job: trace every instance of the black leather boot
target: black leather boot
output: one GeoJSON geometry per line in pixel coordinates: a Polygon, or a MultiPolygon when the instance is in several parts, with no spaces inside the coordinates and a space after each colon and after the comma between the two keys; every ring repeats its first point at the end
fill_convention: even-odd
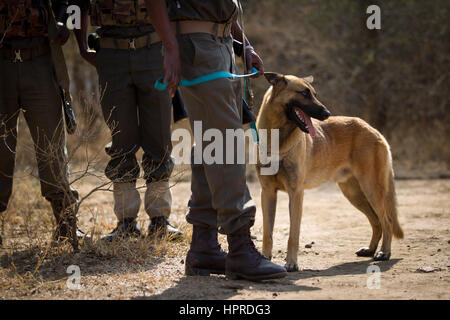
{"type": "Polygon", "coordinates": [[[165,217],[161,216],[160,217],[156,217],[152,218],[148,229],[148,236],[151,237],[156,235],[162,238],[166,235],[168,235],[170,240],[179,240],[183,235],[183,233],[178,229],[173,226],[165,217]]]}
{"type": "Polygon", "coordinates": [[[194,225],[190,248],[186,256],[185,269],[185,274],[188,276],[193,276],[197,275],[204,276],[208,276],[212,274],[225,274],[226,253],[221,248],[217,240],[218,234],[217,229],[197,226],[194,225]]]}
{"type": "Polygon", "coordinates": [[[137,224],[137,222],[135,218],[126,218],[121,221],[119,221],[116,227],[113,231],[103,238],[101,239],[104,240],[111,241],[121,239],[128,237],[138,237],[142,236],[140,227],[137,224]]]}
{"type": "Polygon", "coordinates": [[[81,231],[78,233],[77,223],[77,219],[74,210],[70,206],[64,207],[63,201],[52,201],[51,204],[53,211],[57,224],[56,230],[53,235],[53,240],[58,241],[69,241],[72,246],[74,250],[78,250],[78,246],[79,236],[83,237],[85,235],[81,231]]]}
{"type": "Polygon", "coordinates": [[[226,259],[226,275],[232,279],[237,279],[241,278],[253,281],[257,281],[281,278],[287,276],[287,272],[285,268],[273,263],[262,255],[256,248],[251,238],[250,229],[252,225],[250,222],[249,224],[242,227],[233,233],[228,235],[229,252],[226,259]]]}

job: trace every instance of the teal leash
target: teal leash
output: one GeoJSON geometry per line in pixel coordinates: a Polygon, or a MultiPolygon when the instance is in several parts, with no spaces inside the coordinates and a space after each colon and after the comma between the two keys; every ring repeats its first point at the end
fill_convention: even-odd
{"type": "MultiPolygon", "coordinates": [[[[223,71],[216,72],[200,76],[192,80],[181,79],[178,86],[183,86],[185,87],[192,86],[211,81],[224,78],[231,78],[235,79],[242,78],[244,79],[244,87],[246,84],[246,78],[256,75],[259,71],[255,68],[253,68],[252,73],[243,75],[235,74],[229,72],[223,71]]],[[[156,90],[163,91],[167,89],[167,83],[163,83],[163,79],[161,76],[155,83],[154,87],[156,90]]],[[[259,145],[259,135],[255,123],[251,122],[250,126],[252,130],[253,136],[253,140],[259,145]]],[[[247,94],[245,94],[245,100],[247,103],[247,94]]]]}
{"type": "MultiPolygon", "coordinates": [[[[257,144],[259,144],[260,139],[259,138],[258,130],[257,130],[255,122],[251,122],[250,125],[252,131],[253,141],[257,144]]],[[[245,94],[244,98],[246,103],[248,102],[247,90],[244,89],[245,94]]],[[[246,88],[247,84],[247,80],[248,79],[244,78],[244,88],[246,88]]]]}
{"type": "MultiPolygon", "coordinates": [[[[224,78],[245,78],[250,77],[256,75],[259,71],[255,68],[253,68],[252,73],[248,74],[240,75],[224,71],[221,71],[203,75],[192,80],[181,79],[178,85],[183,87],[192,86],[211,81],[224,78]]],[[[163,78],[159,78],[155,83],[154,88],[158,90],[163,91],[167,89],[167,83],[162,83],[163,78]]]]}

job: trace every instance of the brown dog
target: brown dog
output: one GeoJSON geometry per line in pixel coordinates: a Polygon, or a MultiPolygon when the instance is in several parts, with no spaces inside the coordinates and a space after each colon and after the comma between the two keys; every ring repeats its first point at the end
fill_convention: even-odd
{"type": "Polygon", "coordinates": [[[286,262],[287,271],[298,271],[297,259],[304,189],[310,189],[330,180],[337,182],[343,194],[353,205],[367,216],[373,231],[369,247],[362,248],[355,253],[359,256],[373,256],[375,260],[388,260],[390,256],[392,235],[398,238],[403,238],[403,232],[398,222],[391,153],[388,143],[378,131],[359,118],[338,116],[329,118],[330,113],[322,103],[317,99],[316,92],[312,86],[313,77],[301,78],[273,73],[264,73],[271,86],[265,94],[256,124],[258,129],[279,129],[279,171],[274,175],[261,175],[261,164],[257,165],[257,172],[262,188],[261,196],[263,215],[263,254],[270,259],[272,255],[272,238],[278,190],[287,192],[289,196],[290,230],[286,262]],[[375,253],[382,236],[383,238],[381,250],[375,253]]]}

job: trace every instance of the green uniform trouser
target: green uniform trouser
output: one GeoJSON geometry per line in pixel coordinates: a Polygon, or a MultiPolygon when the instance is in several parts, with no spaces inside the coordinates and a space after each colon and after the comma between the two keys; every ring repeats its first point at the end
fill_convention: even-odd
{"type": "MultiPolygon", "coordinates": [[[[219,227],[219,232],[229,234],[254,220],[256,208],[251,198],[246,182],[246,164],[207,164],[203,163],[195,164],[192,158],[192,168],[191,195],[187,220],[190,224],[209,227],[219,227]]],[[[219,79],[194,86],[181,88],[183,97],[192,127],[194,127],[194,121],[201,121],[203,131],[210,129],[218,129],[226,142],[225,133],[227,129],[242,129],[242,106],[241,85],[239,80],[225,79],[219,79]]],[[[227,71],[236,72],[234,57],[231,38],[219,38],[204,34],[178,35],[182,60],[182,79],[192,79],[210,73],[220,71],[227,71]]],[[[197,142],[192,149],[192,156],[196,152],[203,152],[208,143],[204,142],[201,150],[196,150],[197,142]]],[[[228,152],[232,151],[237,154],[236,148],[229,150],[224,147],[223,155],[225,160],[228,152]]]]}
{"type": "MultiPolygon", "coordinates": [[[[77,192],[69,188],[67,161],[65,150],[65,135],[61,101],[55,79],[50,53],[46,53],[26,61],[20,62],[15,62],[5,59],[0,53],[0,190],[0,212],[5,211],[12,191],[17,132],[17,121],[20,110],[22,110],[33,139],[39,174],[42,195],[50,202],[61,201],[67,205],[74,203],[77,197],[77,192]]],[[[21,47],[34,46],[45,41],[41,38],[10,41],[10,42],[21,47]]]]}
{"type": "MultiPolygon", "coordinates": [[[[153,87],[156,80],[164,75],[162,48],[162,43],[158,42],[135,50],[107,49],[98,49],[96,56],[96,65],[98,73],[102,98],[101,102],[104,118],[111,131],[112,142],[107,151],[111,158],[105,171],[107,177],[114,182],[114,198],[115,202],[114,211],[119,220],[137,217],[141,201],[139,193],[136,189],[136,181],[139,176],[140,170],[135,154],[141,147],[144,152],[142,160],[142,165],[147,186],[145,197],[145,209],[151,218],[159,216],[169,217],[171,207],[171,194],[168,181],[173,168],[173,162],[170,156],[172,148],[171,139],[171,102],[168,92],[157,91],[153,87]]],[[[120,29],[112,31],[119,33],[120,29]]]]}

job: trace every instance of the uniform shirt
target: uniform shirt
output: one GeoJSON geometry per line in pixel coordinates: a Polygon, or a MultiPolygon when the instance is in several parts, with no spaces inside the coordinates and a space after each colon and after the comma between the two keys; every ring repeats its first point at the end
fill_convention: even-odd
{"type": "Polygon", "coordinates": [[[193,20],[208,21],[219,23],[225,23],[230,21],[237,15],[238,9],[237,0],[216,0],[212,1],[208,0],[167,0],[169,17],[171,21],[193,20]]]}
{"type": "MultiPolygon", "coordinates": [[[[48,34],[49,13],[47,5],[49,0],[0,0],[0,33],[1,35],[5,34],[5,39],[19,38],[38,37],[42,36],[46,37],[48,34]]],[[[67,0],[50,0],[53,11],[58,14],[62,6],[67,7],[67,0]]]]}

